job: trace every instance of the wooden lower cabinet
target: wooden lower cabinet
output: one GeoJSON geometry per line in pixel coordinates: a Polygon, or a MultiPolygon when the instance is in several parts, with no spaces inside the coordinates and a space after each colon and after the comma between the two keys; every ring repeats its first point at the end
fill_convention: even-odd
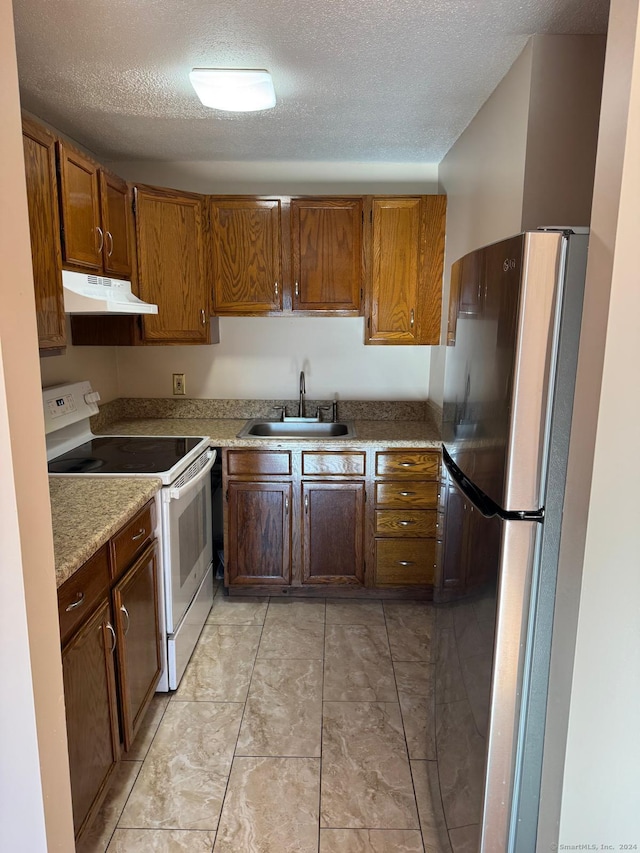
{"type": "Polygon", "coordinates": [[[62,659],[73,812],[74,830],[77,837],[99,806],[108,781],[118,762],[120,750],[113,652],[116,644],[111,619],[111,611],[108,599],[104,599],[94,614],[63,649],[62,659]]]}
{"type": "Polygon", "coordinates": [[[290,482],[234,482],[227,484],[228,537],[227,560],[228,584],[288,584],[291,580],[291,541],[292,487],[290,482]]]}
{"type": "Polygon", "coordinates": [[[365,484],[361,482],[332,482],[302,481],[303,517],[302,532],[302,554],[303,584],[320,583],[362,584],[364,580],[364,524],[365,484]]]}
{"type": "Polygon", "coordinates": [[[112,590],[117,639],[118,683],[119,687],[122,733],[125,750],[129,750],[142,721],[147,707],[153,696],[161,674],[161,644],[158,605],[158,592],[157,543],[153,542],[112,590]]]}

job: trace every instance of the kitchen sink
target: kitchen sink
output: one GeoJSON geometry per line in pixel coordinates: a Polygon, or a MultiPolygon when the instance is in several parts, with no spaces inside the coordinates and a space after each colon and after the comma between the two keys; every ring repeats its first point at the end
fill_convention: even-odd
{"type": "Polygon", "coordinates": [[[238,438],[252,437],[261,438],[272,438],[319,439],[354,438],[356,434],[353,422],[334,422],[300,421],[287,422],[257,418],[249,421],[237,435],[238,438]]]}

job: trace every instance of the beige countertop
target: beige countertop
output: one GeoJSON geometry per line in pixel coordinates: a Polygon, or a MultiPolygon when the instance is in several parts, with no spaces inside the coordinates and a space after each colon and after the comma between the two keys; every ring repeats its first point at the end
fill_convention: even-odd
{"type": "Polygon", "coordinates": [[[50,497],[52,512],[56,580],[58,588],[127,522],[161,487],[160,478],[56,476],[52,474],[49,478],[50,497]]]}
{"type": "Polygon", "coordinates": [[[311,439],[237,438],[237,434],[246,423],[246,419],[184,418],[142,418],[119,420],[108,424],[102,431],[108,434],[147,435],[196,435],[209,436],[212,444],[224,447],[272,447],[291,446],[315,449],[319,446],[334,449],[381,445],[392,447],[407,447],[440,449],[441,445],[439,428],[431,421],[361,420],[354,420],[356,437],[348,439],[321,440],[311,439]]]}

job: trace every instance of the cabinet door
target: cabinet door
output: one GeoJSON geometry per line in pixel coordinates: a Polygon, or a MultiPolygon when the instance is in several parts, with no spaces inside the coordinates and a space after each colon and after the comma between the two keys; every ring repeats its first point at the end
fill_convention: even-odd
{"type": "Polygon", "coordinates": [[[215,314],[235,315],[264,313],[282,310],[280,200],[234,199],[211,197],[209,201],[209,209],[213,279],[213,309],[215,314]]]}
{"type": "Polygon", "coordinates": [[[117,639],[118,680],[121,703],[121,716],[125,751],[130,749],[147,707],[152,698],[160,676],[161,664],[160,628],[158,610],[157,543],[154,542],[136,562],[126,574],[113,588],[113,600],[117,639]]]}
{"type": "Polygon", "coordinates": [[[363,551],[364,531],[364,502],[365,488],[364,483],[308,482],[302,482],[303,509],[303,582],[308,584],[319,583],[345,583],[362,584],[364,575],[363,551]]]}
{"type": "Polygon", "coordinates": [[[362,199],[318,199],[293,199],[291,205],[292,270],[294,281],[292,299],[293,310],[304,311],[331,311],[358,314],[361,308],[362,270],[362,199]]]}
{"type": "Polygon", "coordinates": [[[55,155],[55,137],[34,121],[23,117],[23,142],[28,206],[39,347],[45,349],[65,347],[66,342],[66,332],[61,271],[62,267],[55,155]]]}
{"type": "Polygon", "coordinates": [[[158,315],[143,315],[143,338],[146,343],[208,343],[209,308],[204,279],[203,260],[202,225],[203,196],[145,187],[136,189],[136,222],[138,253],[139,294],[141,299],[158,305],[158,315]]]}
{"type": "Polygon", "coordinates": [[[118,721],[113,656],[112,652],[115,638],[110,622],[110,605],[106,600],[94,615],[64,648],[62,656],[66,718],[70,767],[74,827],[76,837],[91,814],[97,809],[108,780],[119,759],[118,721]]]}
{"type": "Polygon", "coordinates": [[[102,268],[102,252],[104,245],[104,234],[100,224],[100,212],[98,178],[98,172],[96,164],[84,155],[62,142],[57,141],[61,183],[61,205],[63,236],[63,256],[66,264],[99,272],[102,268]]]}
{"type": "Polygon", "coordinates": [[[439,343],[444,249],[444,217],[446,202],[445,196],[422,196],[424,197],[373,198],[370,217],[371,233],[371,269],[368,287],[367,343],[398,344],[435,344],[439,343]]]}
{"type": "Polygon", "coordinates": [[[447,477],[446,494],[446,508],[445,537],[443,553],[442,576],[442,586],[444,590],[455,591],[463,595],[466,585],[468,542],[469,506],[467,500],[451,481],[447,477]]]}
{"type": "Polygon", "coordinates": [[[126,182],[111,173],[100,170],[100,190],[102,225],[104,235],[103,258],[104,273],[129,277],[132,271],[130,236],[130,206],[128,189],[126,182]]]}
{"type": "Polygon", "coordinates": [[[274,482],[235,482],[228,482],[228,584],[274,584],[290,583],[291,575],[291,484],[274,482]]]}

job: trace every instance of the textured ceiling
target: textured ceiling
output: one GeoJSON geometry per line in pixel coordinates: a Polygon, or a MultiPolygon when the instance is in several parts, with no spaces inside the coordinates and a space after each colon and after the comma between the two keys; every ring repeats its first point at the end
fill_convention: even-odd
{"type": "Polygon", "coordinates": [[[439,162],[503,76],[533,33],[605,33],[609,0],[261,0],[13,0],[23,106],[107,159],[439,162]],[[248,114],[219,113],[202,107],[188,81],[188,71],[197,66],[266,68],[272,72],[278,100],[275,110],[248,114]]]}

